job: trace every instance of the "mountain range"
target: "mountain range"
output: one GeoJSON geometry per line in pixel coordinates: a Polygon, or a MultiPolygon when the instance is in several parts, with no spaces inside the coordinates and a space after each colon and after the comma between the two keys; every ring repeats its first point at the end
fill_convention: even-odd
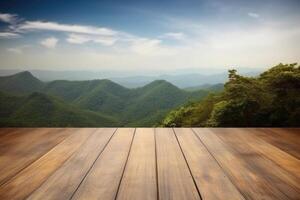
{"type": "Polygon", "coordinates": [[[199,100],[208,95],[209,90],[197,90],[189,91],[181,89],[164,80],[155,80],[144,86],[132,89],[127,88],[107,79],[98,80],[78,81],[59,80],[48,82],[44,82],[40,80],[27,71],[9,76],[0,77],[0,112],[1,126],[152,126],[159,123],[169,111],[190,101],[194,101],[199,100]]]}
{"type": "MultiPolygon", "coordinates": [[[[40,80],[47,82],[57,80],[64,80],[79,81],[97,79],[108,79],[125,87],[129,88],[133,88],[142,87],[156,80],[165,80],[182,89],[192,87],[202,87],[207,84],[214,84],[223,83],[227,82],[228,74],[226,69],[221,70],[208,69],[200,71],[187,70],[178,72],[151,72],[119,71],[118,72],[112,71],[62,71],[40,70],[30,70],[31,73],[40,80]]],[[[242,69],[244,70],[239,70],[241,74],[249,76],[255,76],[259,74],[262,70],[254,69],[242,69]]],[[[7,76],[15,74],[20,72],[20,70],[0,70],[0,74],[3,76],[7,76]]]]}

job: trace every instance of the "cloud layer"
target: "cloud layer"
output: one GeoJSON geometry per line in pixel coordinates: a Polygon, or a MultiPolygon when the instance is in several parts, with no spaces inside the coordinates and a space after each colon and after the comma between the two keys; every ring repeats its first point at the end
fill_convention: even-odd
{"type": "Polygon", "coordinates": [[[29,66],[35,68],[52,68],[56,66],[84,69],[88,67],[95,69],[101,68],[112,69],[164,69],[187,68],[242,66],[252,66],[257,67],[272,65],[282,62],[294,62],[300,61],[299,55],[300,49],[299,45],[300,41],[299,15],[295,14],[291,16],[279,17],[254,9],[240,10],[223,6],[219,13],[236,11],[238,16],[233,16],[230,20],[220,17],[213,20],[203,18],[197,19],[174,16],[159,15],[155,13],[150,16],[159,28],[152,32],[152,28],[147,34],[129,29],[125,30],[97,25],[69,24],[43,20],[27,20],[15,14],[0,13],[0,20],[5,25],[0,34],[0,40],[2,44],[0,48],[0,66],[29,66]]]}
{"type": "MultiPolygon", "coordinates": [[[[0,32],[0,38],[14,38],[29,34],[33,32],[65,33],[64,41],[65,41],[71,44],[81,45],[87,43],[93,43],[104,46],[112,46],[119,42],[119,45],[125,45],[129,47],[129,49],[138,54],[148,55],[153,54],[158,54],[163,51],[164,51],[162,47],[160,47],[162,38],[166,39],[180,40],[184,38],[184,33],[168,33],[164,34],[160,37],[161,39],[140,37],[132,34],[120,31],[114,30],[110,28],[93,26],[87,26],[75,24],[63,24],[55,22],[45,21],[31,21],[21,20],[16,14],[10,14],[4,13],[0,15],[0,20],[14,25],[9,26],[7,32],[0,32]]],[[[50,38],[45,38],[39,43],[48,49],[54,49],[57,45],[60,40],[54,37],[48,37],[50,38]]]]}

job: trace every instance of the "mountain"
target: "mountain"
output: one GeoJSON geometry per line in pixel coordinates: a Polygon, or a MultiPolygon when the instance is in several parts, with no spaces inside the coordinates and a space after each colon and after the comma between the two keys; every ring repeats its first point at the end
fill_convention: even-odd
{"type": "Polygon", "coordinates": [[[46,127],[86,126],[90,127],[105,126],[115,126],[118,124],[117,120],[107,116],[98,113],[80,109],[66,103],[54,97],[49,96],[45,94],[35,92],[27,96],[14,96],[2,93],[0,93],[0,126],[20,126],[29,127],[33,126],[46,127]]]}
{"type": "Polygon", "coordinates": [[[0,85],[1,91],[13,93],[23,94],[27,94],[35,91],[39,91],[44,87],[44,83],[33,76],[30,72],[26,71],[25,71],[13,75],[4,77],[0,77],[0,85]]]}
{"type": "Polygon", "coordinates": [[[105,113],[111,115],[119,116],[121,112],[125,109],[126,103],[130,97],[132,91],[128,89],[109,80],[101,80],[96,87],[91,90],[86,94],[81,96],[73,102],[80,107],[91,110],[96,111],[100,111],[105,113]]]}
{"type": "MultiPolygon", "coordinates": [[[[228,77],[227,74],[227,70],[223,68],[201,68],[202,71],[194,69],[190,69],[167,71],[153,71],[153,70],[145,72],[145,71],[132,70],[114,71],[105,70],[99,71],[72,71],[38,70],[30,70],[31,73],[40,80],[47,82],[50,82],[56,80],[83,81],[85,80],[102,79],[108,79],[125,87],[129,88],[133,88],[142,87],[156,80],[165,80],[180,88],[194,87],[205,84],[212,84],[225,83],[228,77]]],[[[253,76],[257,76],[263,69],[247,68],[239,68],[242,75],[253,76]]],[[[0,75],[6,76],[14,74],[21,71],[19,70],[0,70],[0,75]]]]}
{"type": "MultiPolygon", "coordinates": [[[[104,117],[107,119],[118,121],[117,126],[153,126],[162,120],[166,113],[175,108],[190,101],[199,100],[207,95],[210,91],[200,90],[191,92],[180,89],[167,81],[161,80],[154,81],[142,87],[131,89],[126,88],[112,81],[105,79],[101,80],[79,81],[73,81],[59,80],[46,83],[40,81],[28,72],[24,72],[11,76],[0,78],[0,91],[13,94],[12,98],[17,95],[29,94],[33,92],[38,92],[50,101],[60,109],[65,108],[76,111],[73,115],[78,115],[82,117],[84,112],[90,111],[89,116],[94,115],[93,118],[104,117]],[[14,88],[9,91],[5,83],[12,81],[14,88]],[[28,83],[23,83],[25,79],[28,83]]],[[[19,115],[9,115],[17,119],[28,114],[31,108],[34,112],[34,104],[41,106],[40,101],[33,101],[30,108],[26,109],[26,112],[19,112],[19,115]]],[[[41,121],[46,120],[46,118],[40,117],[41,121]]],[[[83,123],[79,123],[80,126],[87,123],[86,121],[83,123]]],[[[43,109],[47,115],[47,108],[43,109]]],[[[21,108],[17,107],[13,110],[18,110],[21,108]]],[[[39,114],[43,115],[42,110],[39,114]]],[[[92,122],[98,122],[96,119],[92,122]]]]}
{"type": "Polygon", "coordinates": [[[190,87],[184,88],[185,90],[190,91],[205,90],[207,90],[215,92],[219,92],[223,90],[224,88],[224,84],[220,83],[218,84],[205,84],[197,86],[190,87]]]}
{"type": "Polygon", "coordinates": [[[124,87],[109,80],[94,80],[92,81],[57,81],[49,83],[45,89],[46,93],[60,97],[69,102],[83,109],[87,109],[95,112],[99,112],[119,119],[122,123],[121,125],[147,126],[152,125],[161,120],[168,111],[173,108],[189,100],[200,99],[209,93],[205,91],[189,92],[182,90],[171,84],[165,81],[160,80],[151,82],[151,83],[143,87],[135,89],[129,89],[124,87]]]}
{"type": "Polygon", "coordinates": [[[162,80],[158,80],[151,83],[141,88],[135,90],[136,94],[134,98],[129,102],[126,111],[123,115],[125,120],[129,121],[129,125],[134,126],[146,126],[149,124],[155,124],[158,119],[162,119],[169,110],[187,102],[189,100],[193,100],[200,99],[209,93],[205,91],[191,92],[187,92],[182,90],[170,83],[166,81],[162,80]]]}

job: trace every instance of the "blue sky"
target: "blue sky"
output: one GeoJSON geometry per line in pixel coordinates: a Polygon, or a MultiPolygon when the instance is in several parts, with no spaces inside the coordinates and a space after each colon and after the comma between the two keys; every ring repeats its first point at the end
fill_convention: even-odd
{"type": "Polygon", "coordinates": [[[152,0],[104,1],[36,0],[7,0],[0,2],[0,69],[29,69],[80,70],[84,69],[99,70],[107,69],[120,70],[154,70],[195,69],[207,68],[248,67],[257,68],[275,65],[280,62],[299,62],[300,43],[300,0],[255,0],[251,1],[233,0],[152,0]]]}

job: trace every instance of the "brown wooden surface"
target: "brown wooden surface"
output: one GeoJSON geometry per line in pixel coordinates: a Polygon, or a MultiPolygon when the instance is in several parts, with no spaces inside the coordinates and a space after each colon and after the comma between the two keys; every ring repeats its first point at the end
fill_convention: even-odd
{"type": "MultiPolygon", "coordinates": [[[[206,129],[194,129],[198,137],[209,150],[219,163],[226,172],[232,181],[245,197],[245,198],[250,199],[288,199],[288,197],[281,192],[274,184],[267,181],[266,177],[259,174],[250,164],[245,162],[244,156],[235,151],[231,146],[224,143],[218,136],[214,134],[212,130],[206,129]]],[[[249,157],[253,156],[250,153],[249,157]]]]}
{"type": "Polygon", "coordinates": [[[201,143],[191,129],[187,128],[178,128],[174,130],[183,150],[183,152],[191,169],[192,173],[195,178],[196,183],[201,193],[203,199],[210,199],[221,200],[225,199],[238,200],[244,199],[244,198],[230,180],[211,154],[207,150],[205,146],[201,143]]]}
{"type": "Polygon", "coordinates": [[[156,176],[156,165],[155,144],[154,129],[148,128],[142,128],[136,130],[135,136],[129,157],[121,183],[117,198],[117,199],[138,200],[148,200],[155,199],[157,195],[156,176]]]}
{"type": "Polygon", "coordinates": [[[60,129],[50,129],[41,129],[37,130],[29,129],[21,129],[10,132],[1,138],[0,147],[0,185],[17,173],[36,160],[68,136],[70,132],[66,131],[60,131],[60,129]],[[47,136],[47,140],[43,139],[47,136]]]}
{"type": "MultiPolygon", "coordinates": [[[[58,145],[45,154],[40,158],[24,169],[9,180],[0,187],[0,199],[24,199],[46,180],[51,174],[65,162],[90,135],[92,133],[91,130],[79,129],[58,145]]],[[[48,140],[45,136],[43,139],[48,140]]]]}
{"type": "Polygon", "coordinates": [[[37,199],[50,200],[54,199],[57,200],[61,199],[62,200],[69,199],[75,191],[79,185],[81,181],[88,172],[93,163],[97,158],[100,154],[111,137],[116,129],[99,129],[92,134],[85,143],[85,144],[80,147],[77,152],[73,154],[71,158],[65,162],[63,166],[61,167],[39,187],[28,199],[37,199]]]}
{"type": "Polygon", "coordinates": [[[290,154],[299,159],[300,159],[300,134],[294,134],[297,132],[293,133],[290,129],[254,129],[254,134],[258,135],[260,138],[282,150],[290,154]]]}
{"type": "Polygon", "coordinates": [[[110,200],[115,199],[122,176],[126,163],[131,146],[134,134],[134,129],[130,128],[122,128],[117,131],[106,148],[97,160],[89,173],[80,185],[78,189],[72,199],[86,199],[90,200],[97,199],[101,199],[110,200]]]}
{"type": "Polygon", "coordinates": [[[157,157],[158,180],[159,198],[162,199],[179,199],[177,200],[185,199],[189,199],[191,200],[196,199],[200,199],[197,189],[196,185],[194,184],[192,175],[191,175],[187,164],[182,153],[177,141],[174,133],[172,129],[168,129],[158,128],[156,131],[157,157]]]}
{"type": "MultiPolygon", "coordinates": [[[[266,149],[269,145],[262,142],[259,138],[255,138],[255,135],[246,131],[246,132],[239,130],[242,134],[237,134],[235,129],[214,129],[213,131],[226,143],[228,143],[238,154],[242,155],[246,163],[260,175],[265,177],[269,182],[274,184],[279,190],[291,199],[299,199],[300,195],[300,180],[294,175],[289,173],[278,165],[265,157],[265,153],[261,153],[261,145],[266,145],[262,148],[266,149]]],[[[289,163],[290,156],[287,155],[286,158],[287,163],[289,163]]],[[[274,151],[276,147],[272,146],[268,148],[274,151]]],[[[276,152],[281,151],[279,148],[276,152]]]]}
{"type": "Polygon", "coordinates": [[[0,130],[0,199],[6,200],[23,199],[128,199],[201,199],[206,200],[229,199],[300,199],[300,129],[266,128],[210,128],[171,128],[84,128],[80,129],[74,128],[6,128],[0,130]]]}

